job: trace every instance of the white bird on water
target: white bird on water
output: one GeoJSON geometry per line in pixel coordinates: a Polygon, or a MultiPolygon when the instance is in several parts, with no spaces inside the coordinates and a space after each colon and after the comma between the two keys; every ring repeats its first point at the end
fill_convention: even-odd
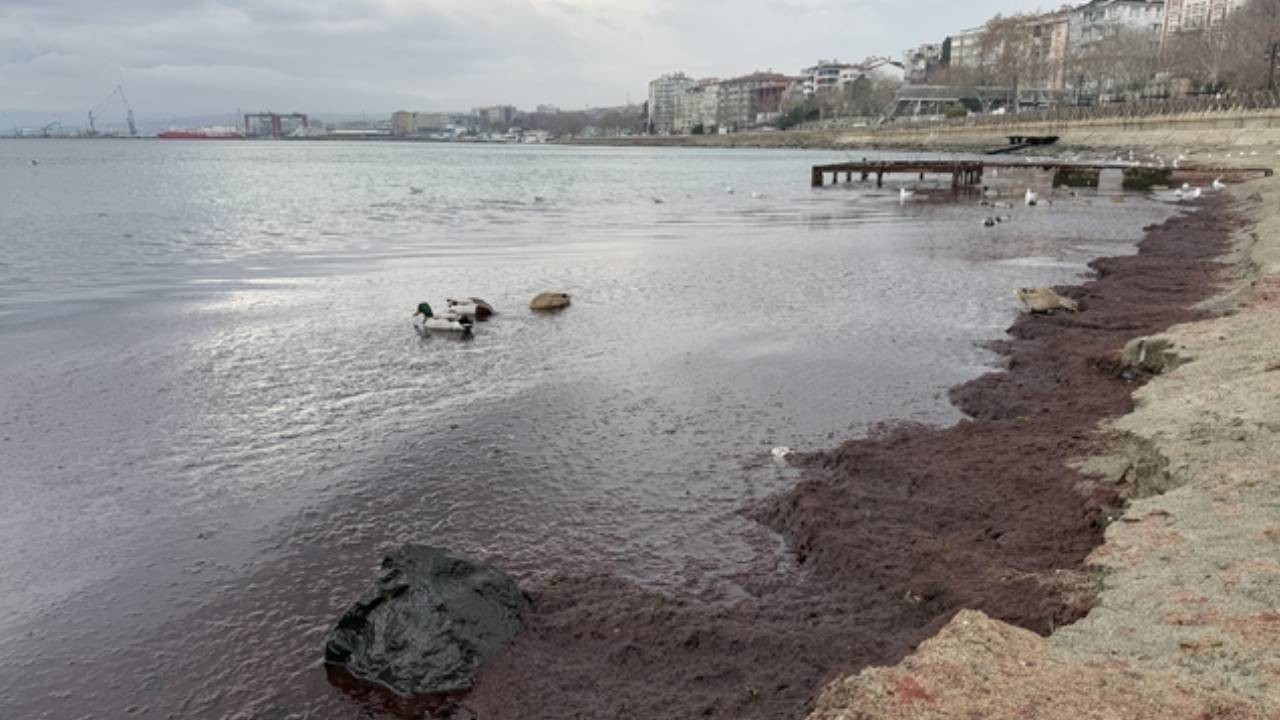
{"type": "Polygon", "coordinates": [[[910,191],[905,188],[900,188],[900,193],[899,198],[900,204],[905,204],[907,200],[914,196],[914,192],[910,191]]]}
{"type": "Polygon", "coordinates": [[[1035,207],[1038,203],[1038,195],[1029,188],[1025,192],[1025,204],[1030,207],[1035,207]]]}
{"type": "Polygon", "coordinates": [[[791,448],[784,446],[780,446],[772,449],[771,453],[775,461],[780,462],[785,462],[788,457],[793,454],[791,448]]]}
{"type": "Polygon", "coordinates": [[[765,197],[763,193],[756,191],[758,192],[752,192],[751,195],[752,198],[757,200],[762,199],[765,197]]]}
{"type": "Polygon", "coordinates": [[[1227,185],[1223,183],[1221,177],[1213,180],[1212,187],[1215,191],[1220,191],[1226,189],[1227,185]]]}
{"type": "Polygon", "coordinates": [[[1180,189],[1184,192],[1187,192],[1191,190],[1191,187],[1189,183],[1184,182],[1180,189]]]}
{"type": "Polygon", "coordinates": [[[734,188],[730,186],[725,186],[725,190],[726,194],[734,194],[735,192],[734,188]]]}

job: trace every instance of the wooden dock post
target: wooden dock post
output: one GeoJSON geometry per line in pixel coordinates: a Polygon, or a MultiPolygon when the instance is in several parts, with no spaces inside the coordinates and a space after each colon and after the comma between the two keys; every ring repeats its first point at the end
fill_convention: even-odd
{"type": "Polygon", "coordinates": [[[866,183],[869,179],[869,172],[865,171],[864,170],[861,174],[861,181],[866,183]]]}
{"type": "Polygon", "coordinates": [[[811,173],[811,187],[823,187],[824,183],[824,173],[819,166],[813,166],[811,173]]]}
{"type": "Polygon", "coordinates": [[[883,171],[877,171],[877,187],[879,188],[883,187],[883,183],[884,173],[883,171]]]}

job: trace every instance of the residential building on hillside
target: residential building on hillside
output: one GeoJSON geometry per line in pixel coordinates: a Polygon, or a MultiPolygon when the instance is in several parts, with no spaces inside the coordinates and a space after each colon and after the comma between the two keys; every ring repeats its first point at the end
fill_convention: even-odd
{"type": "Polygon", "coordinates": [[[1062,90],[1065,86],[1069,51],[1071,10],[1063,9],[1030,17],[1025,26],[1030,35],[1030,40],[1033,57],[1032,67],[1038,69],[1032,79],[1034,85],[1047,90],[1062,90]]]}
{"type": "Polygon", "coordinates": [[[1078,55],[1097,43],[1120,32],[1150,33],[1154,42],[1158,45],[1164,23],[1165,0],[1092,0],[1071,11],[1069,51],[1071,55],[1078,55]]]}
{"type": "Polygon", "coordinates": [[[678,72],[664,75],[650,82],[648,104],[648,128],[650,133],[659,134],[671,134],[674,130],[677,98],[681,96],[696,82],[682,72],[678,72]]]}
{"type": "Polygon", "coordinates": [[[860,72],[860,66],[836,61],[819,60],[815,66],[803,69],[801,73],[804,92],[809,97],[816,93],[836,89],[842,83],[842,77],[848,77],[848,73],[856,73],[860,72]]]}
{"type": "MultiPolygon", "coordinates": [[[[1026,65],[1033,73],[1031,77],[1021,78],[1022,82],[1048,90],[1060,90],[1065,84],[1070,35],[1070,10],[1062,10],[1025,17],[1016,25],[1017,41],[1024,44],[1029,61],[1026,65]]],[[[992,40],[988,35],[991,24],[968,29],[948,37],[943,43],[941,64],[945,67],[978,71],[978,80],[986,81],[982,74],[997,69],[1006,40],[992,40]]]]}
{"type": "Polygon", "coordinates": [[[943,59],[943,44],[928,43],[906,51],[903,56],[903,65],[905,73],[905,81],[914,84],[921,84],[927,82],[930,74],[941,67],[943,59]]]}
{"type": "Polygon", "coordinates": [[[1211,29],[1222,24],[1231,12],[1244,4],[1245,0],[1167,0],[1165,11],[1163,31],[1163,39],[1179,33],[1211,29]]]}
{"type": "Polygon", "coordinates": [[[682,94],[677,96],[674,114],[673,129],[675,133],[690,133],[696,127],[701,126],[705,131],[718,124],[718,114],[721,89],[720,81],[714,77],[697,81],[682,94]]]}
{"type": "Polygon", "coordinates": [[[791,85],[805,82],[805,78],[788,76],[770,72],[758,72],[748,75],[721,81],[717,113],[717,124],[720,128],[736,131],[772,121],[780,114],[784,95],[791,85]]]}

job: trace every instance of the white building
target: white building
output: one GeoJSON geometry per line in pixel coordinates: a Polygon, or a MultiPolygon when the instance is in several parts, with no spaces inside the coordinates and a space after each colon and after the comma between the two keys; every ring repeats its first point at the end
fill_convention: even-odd
{"type": "Polygon", "coordinates": [[[648,115],[649,132],[656,134],[671,134],[674,130],[677,98],[681,96],[696,82],[682,72],[664,75],[649,84],[648,115]]]}
{"type": "Polygon", "coordinates": [[[1246,0],[1167,0],[1166,4],[1163,31],[1163,39],[1167,40],[1170,36],[1178,33],[1211,29],[1222,24],[1231,12],[1244,4],[1246,0]]]}
{"type": "Polygon", "coordinates": [[[981,48],[981,42],[985,27],[978,27],[965,30],[950,36],[944,41],[943,48],[944,65],[956,68],[979,68],[983,61],[983,54],[981,48]]]}
{"type": "Polygon", "coordinates": [[[918,47],[906,51],[903,56],[903,65],[906,81],[915,84],[922,84],[928,81],[929,74],[942,65],[943,57],[943,44],[924,44],[918,47]]]}
{"type": "Polygon", "coordinates": [[[836,61],[819,60],[816,65],[802,70],[801,75],[804,79],[803,89],[806,96],[811,96],[819,92],[834,90],[840,86],[843,77],[849,72],[860,70],[860,66],[836,61]]]}
{"type": "Polygon", "coordinates": [[[682,94],[676,97],[675,117],[672,130],[677,133],[689,133],[700,125],[707,133],[718,124],[718,114],[722,90],[719,80],[715,78],[699,80],[682,94]]]}
{"type": "Polygon", "coordinates": [[[1122,32],[1149,33],[1154,44],[1158,45],[1164,24],[1165,14],[1165,0],[1092,0],[1072,10],[1069,26],[1071,55],[1075,56],[1086,52],[1089,47],[1102,40],[1122,32]]]}

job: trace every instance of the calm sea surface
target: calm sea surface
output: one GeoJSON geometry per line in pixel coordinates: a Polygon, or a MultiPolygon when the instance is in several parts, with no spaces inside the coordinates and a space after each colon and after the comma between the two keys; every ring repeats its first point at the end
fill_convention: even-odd
{"type": "MultiPolygon", "coordinates": [[[[716,602],[735,598],[732,576],[749,567],[791,571],[781,542],[740,515],[746,504],[786,487],[795,476],[769,460],[770,447],[825,448],[883,421],[953,422],[945,389],[986,371],[997,361],[978,344],[999,337],[1016,313],[1015,287],[1073,281],[1094,256],[1128,253],[1144,225],[1169,217],[1170,207],[1112,189],[1011,211],[1012,221],[988,230],[979,223],[989,211],[941,186],[900,205],[897,185],[808,188],[809,165],[848,157],[842,153],[320,143],[0,141],[0,718],[332,718],[359,714],[327,686],[319,664],[325,630],[366,585],[382,552],[398,542],[428,542],[494,560],[531,585],[555,573],[609,573],[716,602]],[[457,295],[483,296],[501,311],[468,342],[417,336],[409,317],[417,303],[457,295]],[[544,289],[570,292],[575,305],[559,316],[533,316],[526,303],[544,289]]],[[[1006,175],[998,181],[1017,194],[1046,178],[1006,175]]]]}

